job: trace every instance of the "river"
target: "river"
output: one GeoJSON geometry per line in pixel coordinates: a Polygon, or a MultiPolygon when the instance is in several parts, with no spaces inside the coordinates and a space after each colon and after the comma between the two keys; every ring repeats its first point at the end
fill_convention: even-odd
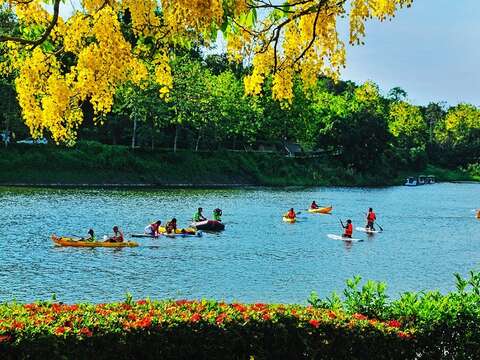
{"type": "Polygon", "coordinates": [[[447,291],[454,288],[453,272],[465,274],[472,269],[477,269],[480,262],[480,221],[475,219],[474,209],[480,206],[480,185],[443,183],[416,187],[360,188],[322,188],[203,190],[180,189],[108,190],[0,188],[0,301],[16,300],[26,302],[53,298],[66,302],[102,302],[123,300],[128,291],[134,298],[177,299],[215,298],[230,301],[304,303],[313,289],[322,297],[336,291],[341,293],[346,279],[358,274],[367,279],[387,281],[389,294],[394,297],[403,291],[436,289],[447,291]],[[201,238],[173,239],[140,239],[138,248],[112,249],[57,248],[50,240],[50,234],[85,234],[91,226],[100,235],[107,234],[116,223],[126,234],[141,232],[149,221],[177,217],[180,225],[186,225],[198,205],[211,212],[216,206],[223,209],[226,231],[218,235],[206,234],[201,238]],[[352,218],[355,227],[364,225],[363,214],[369,206],[373,207],[385,232],[371,236],[358,232],[354,235],[366,241],[351,244],[326,238],[328,233],[339,234],[341,230],[338,219],[352,218]],[[305,209],[314,198],[320,204],[334,204],[333,215],[313,215],[302,212],[296,225],[283,223],[280,215],[289,208],[305,209]]]}

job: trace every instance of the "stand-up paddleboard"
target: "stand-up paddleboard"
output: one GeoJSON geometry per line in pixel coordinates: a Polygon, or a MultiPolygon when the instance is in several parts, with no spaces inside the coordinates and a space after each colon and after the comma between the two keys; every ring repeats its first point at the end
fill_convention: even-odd
{"type": "Polygon", "coordinates": [[[350,242],[361,242],[364,240],[362,239],[350,238],[336,235],[332,234],[328,234],[327,237],[334,240],[340,240],[350,242]]]}
{"type": "Polygon", "coordinates": [[[383,231],[377,230],[373,230],[362,227],[358,227],[354,228],[358,231],[363,232],[370,234],[375,234],[380,233],[383,231]]]}
{"type": "Polygon", "coordinates": [[[194,234],[186,233],[166,233],[162,235],[171,238],[177,238],[196,237],[202,237],[203,233],[200,231],[199,231],[194,234]]]}

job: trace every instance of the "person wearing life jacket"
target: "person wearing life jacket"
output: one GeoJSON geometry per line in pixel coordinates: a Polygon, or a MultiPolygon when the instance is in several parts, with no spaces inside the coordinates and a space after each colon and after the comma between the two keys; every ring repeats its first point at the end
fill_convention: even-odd
{"type": "Polygon", "coordinates": [[[124,241],[124,237],[123,234],[118,227],[119,226],[114,226],[113,229],[114,235],[106,240],[105,241],[105,242],[109,242],[120,243],[124,241]]]}
{"type": "Polygon", "coordinates": [[[314,200],[310,206],[310,209],[319,209],[319,207],[314,200]]]}
{"type": "Polygon", "coordinates": [[[217,208],[213,210],[213,220],[220,221],[221,223],[222,210],[218,208],[217,208]]]}
{"type": "Polygon", "coordinates": [[[161,224],[161,221],[159,220],[154,223],[150,224],[144,228],[144,233],[152,236],[153,237],[158,237],[159,233],[159,228],[161,224]]]}
{"type": "Polygon", "coordinates": [[[294,219],[296,218],[296,214],[293,208],[291,208],[287,213],[285,216],[290,219],[294,219]]]}
{"type": "Polygon", "coordinates": [[[376,220],[376,215],[371,207],[369,209],[368,213],[366,217],[367,222],[366,229],[371,229],[369,230],[375,231],[374,224],[376,220]]]}
{"type": "Polygon", "coordinates": [[[196,222],[206,221],[208,219],[204,217],[202,213],[203,212],[203,208],[200,207],[194,215],[193,217],[193,221],[196,222]]]}
{"type": "Polygon", "coordinates": [[[176,218],[172,218],[171,221],[167,222],[166,226],[166,230],[167,234],[176,233],[177,227],[177,220],[176,218]]]}
{"type": "Polygon", "coordinates": [[[351,220],[349,218],[346,222],[346,223],[345,227],[342,222],[342,226],[345,230],[343,234],[342,233],[342,237],[348,238],[352,238],[353,230],[353,225],[351,220]]]}

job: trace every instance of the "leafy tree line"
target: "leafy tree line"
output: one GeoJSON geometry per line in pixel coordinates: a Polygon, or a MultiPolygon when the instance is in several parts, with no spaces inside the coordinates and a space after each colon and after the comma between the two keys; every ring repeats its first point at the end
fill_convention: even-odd
{"type": "MultiPolygon", "coordinates": [[[[323,151],[338,159],[342,165],[357,171],[364,171],[380,167],[421,168],[428,162],[450,167],[464,166],[478,161],[480,154],[480,110],[473,105],[461,104],[449,108],[443,103],[431,103],[426,106],[416,106],[408,103],[406,91],[396,87],[386,95],[382,95],[377,85],[371,82],[359,85],[349,81],[334,82],[326,77],[318,80],[313,88],[306,90],[300,81],[295,81],[293,102],[287,107],[271,98],[272,81],[266,83],[265,90],[258,96],[244,96],[243,80],[250,69],[230,64],[225,55],[203,55],[196,49],[178,55],[172,63],[173,89],[166,100],[158,96],[158,86],[153,82],[139,86],[128,83],[117,90],[111,112],[94,121],[93,110],[87,105],[82,108],[86,120],[78,135],[79,140],[93,140],[108,144],[118,144],[153,149],[161,148],[199,150],[255,150],[264,145],[279,148],[283,142],[299,142],[307,152],[323,151]]],[[[2,99],[2,128],[16,131],[20,137],[28,135],[26,129],[22,126],[12,87],[8,85],[7,78],[0,88],[2,99]]]]}

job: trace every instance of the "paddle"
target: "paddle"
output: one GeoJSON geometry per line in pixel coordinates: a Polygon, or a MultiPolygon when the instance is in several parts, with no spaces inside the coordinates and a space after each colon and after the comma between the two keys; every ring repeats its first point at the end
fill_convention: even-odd
{"type": "Polygon", "coordinates": [[[382,233],[383,231],[383,230],[382,226],[375,221],[375,223],[379,228],[382,233]]]}

